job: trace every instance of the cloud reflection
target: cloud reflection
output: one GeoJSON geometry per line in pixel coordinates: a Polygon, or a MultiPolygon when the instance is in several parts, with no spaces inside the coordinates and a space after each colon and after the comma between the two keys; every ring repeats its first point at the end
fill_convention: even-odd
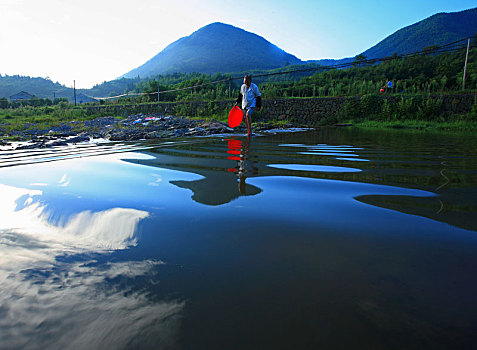
{"type": "Polygon", "coordinates": [[[152,340],[163,348],[173,347],[175,335],[178,330],[181,312],[184,306],[184,302],[174,301],[152,303],[146,296],[144,292],[116,287],[107,281],[112,278],[132,279],[150,273],[154,266],[161,262],[145,261],[140,262],[111,263],[100,267],[93,267],[77,263],[70,264],[64,263],[56,264],[55,268],[27,278],[28,272],[16,272],[5,275],[5,271],[0,271],[2,287],[0,294],[0,339],[2,349],[34,348],[57,349],[90,349],[125,348],[148,339],[152,340]]]}
{"type": "MultiPolygon", "coordinates": [[[[83,211],[72,216],[59,218],[53,222],[46,206],[41,203],[40,198],[43,191],[17,188],[0,184],[0,190],[2,197],[0,201],[0,209],[2,216],[0,223],[0,232],[2,232],[2,241],[13,235],[20,237],[24,240],[41,243],[46,249],[45,254],[53,258],[57,254],[61,254],[65,252],[79,253],[83,251],[94,252],[123,249],[133,245],[137,244],[136,229],[139,221],[149,216],[149,212],[128,208],[114,208],[98,212],[83,211]]],[[[2,250],[9,251],[13,245],[5,242],[2,250]]],[[[30,250],[31,246],[23,247],[30,250]]],[[[4,260],[4,255],[0,260],[4,260]]]]}
{"type": "Polygon", "coordinates": [[[179,329],[180,315],[184,305],[183,301],[171,300],[152,303],[145,290],[137,290],[134,280],[141,277],[153,278],[158,266],[164,262],[153,260],[103,263],[99,264],[92,258],[79,262],[71,258],[77,254],[96,255],[130,247],[137,244],[137,224],[148,216],[149,212],[126,208],[114,208],[98,212],[83,211],[74,215],[53,220],[45,204],[41,202],[42,191],[0,185],[0,210],[2,217],[0,224],[0,334],[0,349],[34,348],[61,349],[65,348],[80,349],[91,349],[120,348],[144,346],[144,341],[154,341],[154,346],[169,348],[174,346],[175,335],[179,329]],[[122,283],[112,283],[118,279],[122,283]]]}
{"type": "Polygon", "coordinates": [[[70,181],[69,175],[68,177],[67,174],[64,174],[60,180],[59,182],[59,186],[62,187],[67,187],[69,185],[70,181]]]}

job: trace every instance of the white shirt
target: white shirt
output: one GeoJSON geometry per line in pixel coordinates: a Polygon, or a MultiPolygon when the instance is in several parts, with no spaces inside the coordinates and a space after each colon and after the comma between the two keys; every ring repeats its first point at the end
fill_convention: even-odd
{"type": "Polygon", "coordinates": [[[244,83],[241,87],[241,91],[240,91],[243,97],[242,100],[242,109],[251,108],[255,108],[256,106],[256,97],[261,96],[261,95],[258,88],[256,84],[252,83],[248,89],[244,83]]]}

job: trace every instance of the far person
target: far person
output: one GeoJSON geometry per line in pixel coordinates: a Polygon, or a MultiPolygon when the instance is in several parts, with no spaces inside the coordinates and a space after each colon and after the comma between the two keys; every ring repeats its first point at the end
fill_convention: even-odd
{"type": "Polygon", "coordinates": [[[242,108],[244,115],[245,122],[247,129],[247,136],[251,136],[251,117],[255,110],[259,111],[261,108],[261,95],[258,88],[256,84],[252,83],[251,75],[246,75],[244,78],[244,83],[241,87],[239,95],[236,101],[236,105],[242,103],[242,108]]]}
{"type": "Polygon", "coordinates": [[[393,92],[393,84],[391,80],[387,80],[387,83],[385,85],[386,92],[391,93],[393,92]]]}

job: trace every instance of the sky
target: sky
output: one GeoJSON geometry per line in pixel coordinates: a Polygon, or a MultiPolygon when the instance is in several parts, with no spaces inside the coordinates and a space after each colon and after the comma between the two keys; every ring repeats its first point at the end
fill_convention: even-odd
{"type": "Polygon", "coordinates": [[[215,22],[227,23],[262,36],[273,44],[303,60],[353,57],[371,47],[398,30],[440,12],[454,12],[477,7],[476,0],[401,0],[397,1],[355,0],[314,1],[290,0],[139,0],[0,0],[0,74],[46,77],[72,88],[75,79],[77,88],[89,88],[96,84],[114,79],[143,64],[177,39],[191,34],[205,25],[215,22]]]}

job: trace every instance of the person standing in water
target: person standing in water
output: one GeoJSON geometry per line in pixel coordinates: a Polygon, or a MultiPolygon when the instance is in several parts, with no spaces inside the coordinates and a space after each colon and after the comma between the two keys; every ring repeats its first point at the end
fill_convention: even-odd
{"type": "Polygon", "coordinates": [[[247,130],[247,136],[251,136],[251,117],[255,110],[259,111],[261,108],[261,94],[256,84],[252,83],[251,75],[246,75],[244,78],[244,83],[241,87],[239,95],[236,102],[237,106],[242,102],[242,109],[244,113],[244,117],[247,130]]]}

